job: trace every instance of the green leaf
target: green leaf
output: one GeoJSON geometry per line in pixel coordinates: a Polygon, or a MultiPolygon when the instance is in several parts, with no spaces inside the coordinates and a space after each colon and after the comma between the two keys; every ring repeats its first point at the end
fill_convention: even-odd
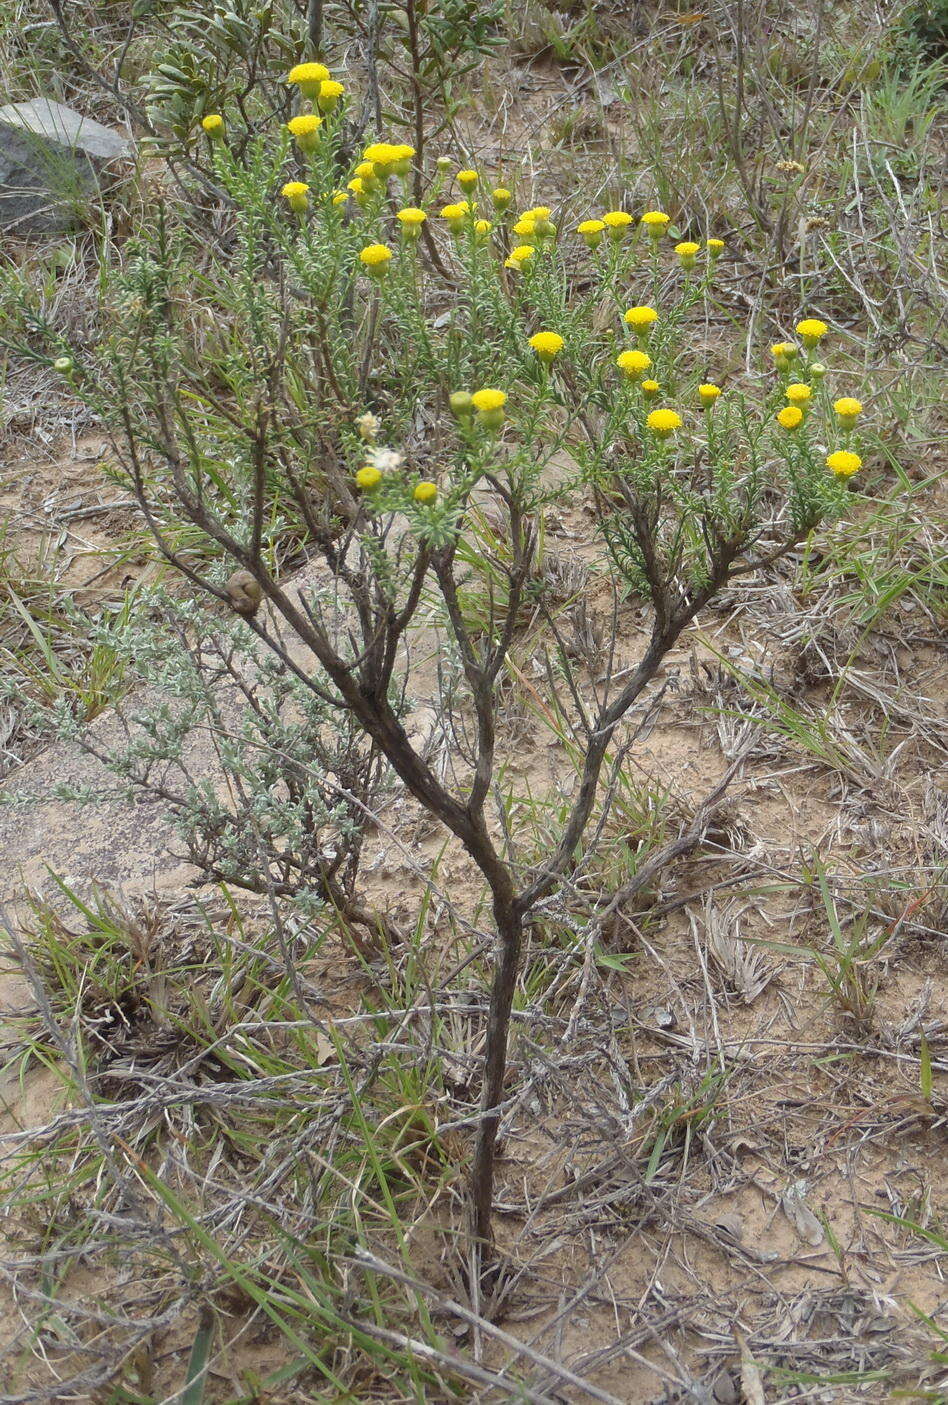
{"type": "Polygon", "coordinates": [[[948,1253],[948,1238],[934,1231],[929,1230],[906,1218],[897,1216],[874,1208],[867,1208],[867,1213],[874,1216],[905,1228],[909,1229],[948,1253]]]}
{"type": "Polygon", "coordinates": [[[201,1405],[204,1396],[207,1374],[207,1367],[213,1339],[215,1324],[213,1314],[209,1309],[204,1309],[192,1348],[188,1364],[185,1387],[181,1396],[181,1405],[201,1405]]]}

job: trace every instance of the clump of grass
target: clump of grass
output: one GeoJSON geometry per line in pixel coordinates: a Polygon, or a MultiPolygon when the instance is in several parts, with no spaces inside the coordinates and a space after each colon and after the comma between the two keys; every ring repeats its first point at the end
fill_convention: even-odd
{"type": "Polygon", "coordinates": [[[323,936],[304,927],[276,942],[244,917],[224,889],[210,905],[130,905],[100,891],[88,900],[60,880],[57,906],[36,902],[26,935],[13,939],[18,969],[32,987],[37,1009],[18,1018],[9,1066],[40,1062],[58,1071],[66,1105],[45,1127],[17,1138],[3,1170],[2,1191],[7,1224],[16,1226],[20,1261],[4,1271],[34,1295],[31,1340],[45,1339],[47,1358],[63,1383],[141,1392],[146,1400],[187,1383],[188,1363],[176,1353],[150,1378],[140,1353],[159,1325],[188,1324],[196,1304],[214,1345],[209,1368],[224,1367],[245,1336],[265,1327],[286,1342],[289,1363],[283,1376],[307,1388],[359,1393],[375,1375],[395,1378],[415,1397],[457,1390],[461,1379],[420,1298],[353,1264],[358,1245],[405,1263],[414,1233],[448,1197],[458,1151],[439,1124],[449,1120],[438,1049],[445,1030],[432,1010],[431,1040],[418,1039],[409,1011],[427,996],[415,987],[411,964],[390,968],[384,984],[369,980],[352,1014],[327,1015],[323,993],[304,974],[323,936]],[[71,1292],[72,1276],[91,1253],[108,1288],[111,1318],[86,1345],[85,1314],[71,1292]]]}
{"type": "MultiPolygon", "coordinates": [[[[13,715],[5,736],[5,765],[0,765],[0,773],[21,761],[55,732],[55,715],[63,710],[79,725],[89,722],[127,690],[126,666],[118,644],[118,634],[128,625],[134,610],[134,592],[128,591],[105,615],[101,630],[95,631],[93,614],[75,603],[76,589],[56,580],[63,561],[47,537],[34,563],[21,562],[8,533],[0,543],[0,662],[2,670],[0,700],[13,715]]],[[[101,619],[101,608],[94,613],[101,619]]]]}

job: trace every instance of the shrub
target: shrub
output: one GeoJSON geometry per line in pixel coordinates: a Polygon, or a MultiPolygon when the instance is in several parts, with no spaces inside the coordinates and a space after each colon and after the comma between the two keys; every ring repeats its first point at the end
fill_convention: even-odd
{"type": "Polygon", "coordinates": [[[665,212],[518,210],[499,171],[419,172],[409,143],[371,142],[353,170],[343,164],[344,98],[319,111],[319,84],[301,82],[300,117],[278,132],[247,137],[232,111],[209,127],[215,177],[231,205],[229,240],[210,249],[159,214],[112,294],[115,332],[96,365],[72,371],[118,432],[125,473],[169,562],[197,590],[242,614],[237,631],[250,631],[311,696],[366,736],[414,798],[460,840],[489,885],[497,942],[472,1180],[472,1233],[483,1251],[491,1243],[491,1193],[512,998],[526,922],[580,854],[605,759],[628,713],[684,630],[722,588],[785,557],[822,522],[842,514],[860,460],[851,443],[860,408],[834,411],[819,357],[830,333],[818,318],[801,319],[794,339],[763,348],[757,375],[719,386],[693,345],[695,321],[716,311],[715,279],[726,250],[712,231],[675,230],[665,212]],[[578,761],[578,777],[557,836],[540,862],[524,867],[505,836],[499,778],[506,750],[497,697],[529,602],[544,622],[549,683],[578,761]],[[554,603],[537,590],[537,559],[545,513],[554,506],[593,515],[603,548],[599,568],[617,603],[632,591],[651,604],[651,638],[631,666],[614,638],[592,677],[562,640],[554,603]],[[441,669],[440,726],[461,751],[454,776],[437,767],[406,729],[413,635],[433,612],[451,641],[441,669]],[[252,609],[236,604],[221,572],[179,547],[167,524],[171,508],[252,584],[252,609]],[[304,532],[322,563],[321,587],[303,595],[279,577],[279,542],[286,531],[304,532]],[[478,574],[483,585],[478,611],[464,598],[478,574]]]}

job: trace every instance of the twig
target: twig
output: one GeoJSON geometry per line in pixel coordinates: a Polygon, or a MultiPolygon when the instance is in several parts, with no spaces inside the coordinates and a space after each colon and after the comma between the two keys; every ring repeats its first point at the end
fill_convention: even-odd
{"type": "MultiPolygon", "coordinates": [[[[457,1302],[445,1297],[435,1289],[377,1258],[369,1251],[357,1246],[350,1262],[384,1275],[422,1294],[434,1302],[441,1311],[452,1313],[471,1326],[503,1344],[520,1356],[525,1356],[534,1364],[553,1374],[560,1382],[582,1390],[595,1399],[610,1405],[623,1405],[615,1397],[577,1376],[559,1363],[553,1361],[526,1344],[511,1336],[484,1318],[457,1302]]],[[[529,1399],[547,1399],[530,1394],[529,1399]]]]}

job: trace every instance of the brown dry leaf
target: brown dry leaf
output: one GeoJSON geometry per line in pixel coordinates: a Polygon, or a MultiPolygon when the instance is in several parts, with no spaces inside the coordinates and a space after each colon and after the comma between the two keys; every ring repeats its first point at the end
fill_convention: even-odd
{"type": "Polygon", "coordinates": [[[746,1405],[766,1405],[762,1379],[755,1360],[749,1348],[746,1338],[737,1326],[732,1326],[732,1332],[740,1350],[741,1362],[741,1387],[746,1405]]]}
{"type": "Polygon", "coordinates": [[[823,1228],[818,1219],[805,1202],[806,1181],[798,1180],[788,1185],[781,1196],[781,1208],[801,1238],[813,1247],[819,1246],[823,1240],[823,1228]]]}
{"type": "Polygon", "coordinates": [[[705,905],[704,922],[709,955],[714,966],[729,987],[737,993],[747,1005],[752,1004],[768,986],[777,973],[765,960],[760,949],[747,943],[741,936],[740,923],[748,908],[747,904],[730,903],[718,910],[709,898],[705,905]]]}

